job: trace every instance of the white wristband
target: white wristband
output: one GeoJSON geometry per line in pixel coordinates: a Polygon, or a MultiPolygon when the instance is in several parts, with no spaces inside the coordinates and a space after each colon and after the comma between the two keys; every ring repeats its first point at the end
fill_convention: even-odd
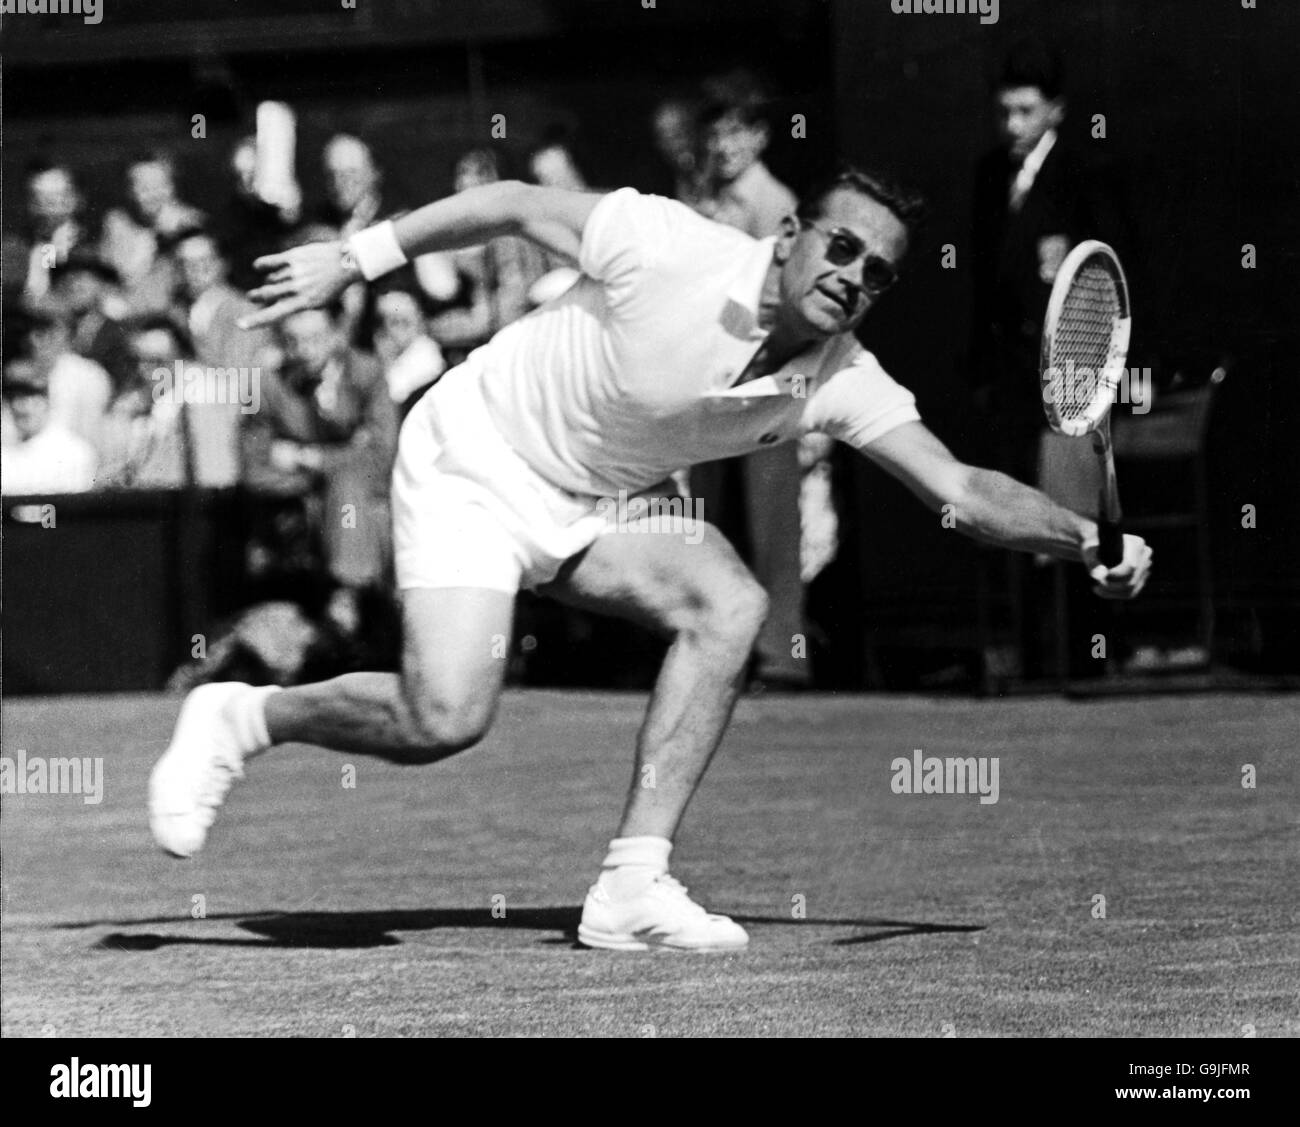
{"type": "Polygon", "coordinates": [[[371,281],[405,264],[408,260],[397,241],[393,221],[387,221],[363,230],[351,236],[346,242],[364,278],[371,281]]]}

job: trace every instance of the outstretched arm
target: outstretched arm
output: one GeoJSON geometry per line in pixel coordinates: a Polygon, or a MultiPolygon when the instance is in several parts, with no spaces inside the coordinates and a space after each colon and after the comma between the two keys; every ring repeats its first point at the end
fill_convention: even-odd
{"type": "Polygon", "coordinates": [[[266,274],[266,284],[250,292],[249,298],[267,307],[239,322],[245,329],[273,323],[298,310],[329,304],[351,283],[372,279],[421,254],[477,245],[506,234],[522,235],[548,249],[576,259],[586,221],[601,196],[506,181],[476,187],[435,202],[395,220],[361,232],[348,241],[354,255],[344,256],[344,244],[337,242],[314,243],[260,258],[253,265],[266,274]]]}
{"type": "Polygon", "coordinates": [[[895,428],[865,447],[865,453],[934,510],[951,512],[957,529],[974,538],[1009,548],[1042,553],[1083,563],[1097,582],[1096,593],[1109,598],[1132,598],[1140,592],[1150,572],[1152,552],[1140,537],[1126,535],[1124,558],[1116,568],[1108,569],[1097,560],[1098,536],[1096,522],[1059,506],[1044,494],[1001,473],[961,463],[921,422],[911,422],[895,428]]]}

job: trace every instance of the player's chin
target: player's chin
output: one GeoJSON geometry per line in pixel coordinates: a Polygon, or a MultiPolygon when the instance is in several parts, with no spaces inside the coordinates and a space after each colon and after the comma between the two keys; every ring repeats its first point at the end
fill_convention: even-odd
{"type": "Polygon", "coordinates": [[[818,295],[814,299],[804,304],[804,318],[809,327],[822,336],[828,337],[851,331],[859,318],[854,318],[837,303],[818,295]]]}

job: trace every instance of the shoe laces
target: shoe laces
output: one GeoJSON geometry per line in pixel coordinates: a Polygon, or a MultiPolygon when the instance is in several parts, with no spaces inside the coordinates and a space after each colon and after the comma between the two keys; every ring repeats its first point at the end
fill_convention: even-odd
{"type": "Polygon", "coordinates": [[[205,773],[204,784],[201,800],[204,805],[216,807],[221,803],[235,781],[243,779],[244,775],[242,757],[233,745],[222,743],[212,761],[212,770],[205,773]]]}
{"type": "Polygon", "coordinates": [[[690,899],[687,887],[666,872],[655,878],[655,886],[663,890],[665,894],[674,899],[679,900],[696,912],[707,916],[705,909],[690,899]]]}

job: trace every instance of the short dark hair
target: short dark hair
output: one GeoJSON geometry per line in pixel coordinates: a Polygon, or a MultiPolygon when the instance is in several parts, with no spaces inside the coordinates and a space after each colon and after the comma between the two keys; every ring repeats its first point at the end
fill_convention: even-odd
{"type": "Polygon", "coordinates": [[[223,238],[210,228],[202,225],[191,224],[182,227],[173,233],[159,239],[160,250],[166,254],[174,253],[182,243],[195,238],[208,239],[218,256],[225,262],[229,262],[229,255],[223,238]]]}
{"type": "Polygon", "coordinates": [[[165,168],[170,176],[175,180],[177,173],[177,164],[175,156],[169,151],[161,148],[138,150],[131,154],[126,164],[127,170],[146,164],[156,164],[165,168]]]}
{"type": "Polygon", "coordinates": [[[81,246],[74,246],[69,252],[65,260],[55,265],[50,271],[51,285],[57,287],[64,283],[66,279],[77,273],[89,273],[109,285],[118,285],[121,281],[120,274],[116,268],[94,250],[81,246]]]}
{"type": "Polygon", "coordinates": [[[701,83],[704,97],[697,121],[700,127],[707,128],[726,116],[736,116],[747,128],[766,124],[766,117],[769,101],[768,91],[757,75],[745,68],[736,68],[730,71],[707,78],[701,83]]]}
{"type": "Polygon", "coordinates": [[[865,170],[845,163],[812,185],[802,196],[796,215],[802,220],[815,220],[823,215],[826,198],[835,191],[845,189],[855,191],[882,204],[904,224],[910,236],[915,236],[924,224],[927,214],[926,202],[920,195],[904,188],[892,179],[878,172],[865,170]]]}
{"type": "Polygon", "coordinates": [[[1060,54],[1052,47],[1041,40],[1030,38],[1018,41],[1010,50],[1005,58],[996,86],[997,90],[1020,88],[1037,88],[1046,99],[1054,100],[1064,93],[1064,65],[1060,54]]]}
{"type": "Polygon", "coordinates": [[[767,124],[764,108],[761,104],[739,99],[720,99],[706,102],[697,117],[698,126],[707,129],[725,118],[734,116],[747,128],[753,129],[767,124]]]}
{"type": "Polygon", "coordinates": [[[76,179],[70,164],[43,157],[35,158],[28,163],[24,170],[23,176],[24,182],[28,184],[36,178],[50,172],[57,171],[63,173],[76,187],[76,179]]]}
{"type": "Polygon", "coordinates": [[[192,337],[186,328],[176,319],[163,313],[152,313],[134,317],[124,322],[122,326],[129,339],[149,332],[162,331],[168,333],[183,357],[190,358],[195,355],[192,337]]]}
{"type": "Polygon", "coordinates": [[[27,358],[12,358],[5,364],[0,385],[4,400],[8,401],[26,396],[40,396],[48,398],[48,382],[38,375],[32,362],[27,358]]]}

